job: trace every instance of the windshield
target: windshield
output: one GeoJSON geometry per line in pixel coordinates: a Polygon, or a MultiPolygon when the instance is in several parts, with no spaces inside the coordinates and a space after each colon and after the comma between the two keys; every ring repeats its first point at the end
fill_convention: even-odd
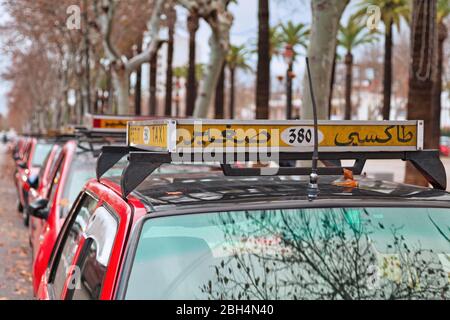
{"type": "Polygon", "coordinates": [[[42,144],[38,143],[35,148],[35,149],[32,161],[32,166],[35,167],[41,167],[44,163],[48,155],[53,147],[53,145],[49,144],[42,144]]]}
{"type": "Polygon", "coordinates": [[[266,299],[450,299],[450,209],[397,208],[333,209],[299,209],[227,212],[167,217],[147,220],[143,226],[130,276],[126,295],[126,299],[266,299]]]}

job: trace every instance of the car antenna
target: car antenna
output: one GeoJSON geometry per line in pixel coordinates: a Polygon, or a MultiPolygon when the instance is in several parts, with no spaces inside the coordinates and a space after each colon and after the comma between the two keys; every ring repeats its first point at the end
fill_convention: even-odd
{"type": "Polygon", "coordinates": [[[314,129],[314,148],[312,158],[312,168],[310,176],[310,182],[308,188],[308,200],[312,201],[316,199],[319,193],[318,180],[319,180],[318,171],[319,148],[318,135],[318,124],[317,107],[312,82],[311,72],[310,68],[309,59],[310,58],[306,57],[306,62],[308,78],[312,104],[313,111],[314,129]]]}

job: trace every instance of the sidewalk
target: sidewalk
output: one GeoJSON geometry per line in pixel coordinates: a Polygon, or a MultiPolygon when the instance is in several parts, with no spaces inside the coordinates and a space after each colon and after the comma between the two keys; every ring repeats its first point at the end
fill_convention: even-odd
{"type": "Polygon", "coordinates": [[[4,145],[0,145],[0,300],[22,300],[33,299],[31,279],[31,264],[30,249],[28,239],[28,232],[23,223],[21,216],[16,210],[16,201],[17,197],[13,180],[13,164],[4,145]]]}

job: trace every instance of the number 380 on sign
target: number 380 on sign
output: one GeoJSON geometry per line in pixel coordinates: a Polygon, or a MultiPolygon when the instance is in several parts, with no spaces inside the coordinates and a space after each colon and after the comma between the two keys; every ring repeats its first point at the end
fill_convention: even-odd
{"type": "MultiPolygon", "coordinates": [[[[281,135],[281,138],[283,142],[291,146],[313,146],[314,142],[314,127],[291,127],[284,130],[281,135]]],[[[318,133],[319,139],[319,145],[323,139],[323,135],[320,129],[318,133]]]]}

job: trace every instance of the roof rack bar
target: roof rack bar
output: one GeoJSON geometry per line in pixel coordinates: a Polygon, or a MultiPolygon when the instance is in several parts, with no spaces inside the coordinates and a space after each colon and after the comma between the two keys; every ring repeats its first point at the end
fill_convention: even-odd
{"type": "MultiPolygon", "coordinates": [[[[355,175],[361,175],[367,160],[388,159],[396,159],[411,162],[435,189],[445,190],[447,185],[445,169],[436,150],[423,150],[425,151],[377,152],[321,152],[318,159],[328,165],[319,169],[319,175],[337,175],[342,174],[343,169],[352,170],[355,175]],[[339,164],[341,160],[355,160],[354,167],[343,167],[339,164]]],[[[124,198],[128,196],[131,192],[161,165],[174,162],[172,153],[147,151],[131,147],[105,146],[99,158],[97,165],[97,178],[99,179],[123,157],[129,154],[129,164],[122,174],[121,185],[124,198]]],[[[221,165],[225,175],[234,176],[261,176],[261,168],[248,168],[240,169],[232,167],[233,161],[229,160],[230,155],[225,153],[216,158],[221,165]]],[[[294,153],[282,153],[278,155],[278,160],[311,160],[312,152],[294,153]]],[[[280,168],[276,175],[309,175],[311,168],[280,168]]],[[[235,153],[233,159],[241,161],[255,161],[255,154],[239,154],[235,153]]],[[[193,163],[198,162],[199,154],[192,153],[185,156],[182,162],[193,163]]]]}
{"type": "Polygon", "coordinates": [[[101,177],[115,165],[125,156],[135,149],[127,146],[104,146],[100,155],[97,161],[96,170],[96,175],[98,181],[101,177]]]}
{"type": "MultiPolygon", "coordinates": [[[[364,167],[365,159],[356,159],[354,167],[331,166],[323,167],[317,167],[317,173],[320,175],[339,175],[343,173],[343,169],[351,170],[355,175],[360,175],[364,167]]],[[[230,164],[221,164],[222,169],[225,176],[263,176],[269,174],[265,174],[262,168],[238,168],[234,167],[230,164]]],[[[277,171],[276,175],[285,176],[308,176],[311,172],[311,168],[307,167],[280,167],[277,171]]]]}

